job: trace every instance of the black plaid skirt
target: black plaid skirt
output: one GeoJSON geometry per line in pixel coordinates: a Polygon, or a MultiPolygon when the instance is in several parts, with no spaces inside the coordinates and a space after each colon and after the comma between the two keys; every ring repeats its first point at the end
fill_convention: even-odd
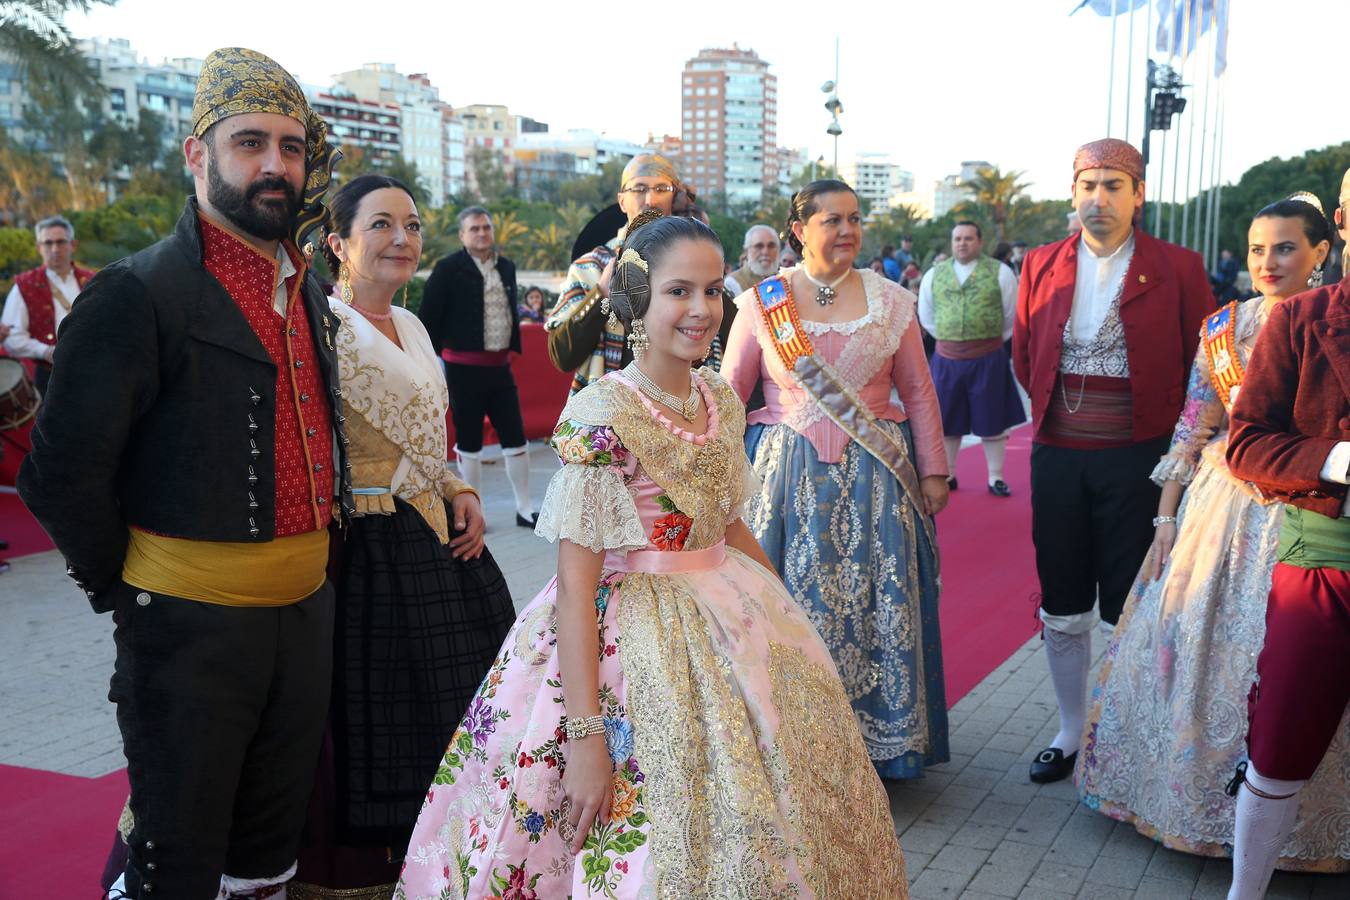
{"type": "Polygon", "coordinates": [[[395,514],[355,518],[344,548],[339,577],[331,721],[336,781],[336,836],[343,844],[389,846],[407,840],[448,741],[515,619],[507,584],[488,550],[472,561],[455,560],[418,512],[398,499],[395,514]]]}

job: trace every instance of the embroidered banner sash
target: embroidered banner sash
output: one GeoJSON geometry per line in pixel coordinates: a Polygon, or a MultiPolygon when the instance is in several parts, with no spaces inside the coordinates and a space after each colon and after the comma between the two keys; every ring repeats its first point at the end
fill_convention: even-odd
{"type": "Polygon", "coordinates": [[[923,527],[936,558],[938,552],[933,519],[924,514],[918,477],[904,441],[880,426],[879,420],[843,381],[833,367],[818,355],[803,327],[787,279],[775,275],[755,285],[757,308],[765,325],[769,341],[786,368],[804,390],[819,406],[825,415],[893,474],[923,527]]]}
{"type": "Polygon", "coordinates": [[[1209,364],[1211,380],[1226,411],[1231,413],[1245,374],[1245,370],[1238,351],[1236,333],[1237,301],[1233,301],[1205,319],[1204,338],[1209,364]]]}

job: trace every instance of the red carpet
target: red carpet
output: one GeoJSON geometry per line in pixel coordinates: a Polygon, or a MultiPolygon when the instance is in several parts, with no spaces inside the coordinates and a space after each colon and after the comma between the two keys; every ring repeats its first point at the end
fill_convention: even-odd
{"type": "Polygon", "coordinates": [[[47,551],[53,548],[53,544],[16,494],[0,491],[0,538],[9,542],[9,549],[0,553],[0,557],[15,557],[47,551]]]}
{"type": "Polygon", "coordinates": [[[128,790],[124,769],[93,780],[23,768],[0,765],[0,790],[5,798],[0,816],[0,900],[28,900],[32,898],[97,898],[98,882],[128,790]]]}
{"type": "MultiPolygon", "coordinates": [[[[1014,494],[1011,499],[995,498],[986,491],[983,451],[975,446],[961,452],[957,466],[961,486],[938,519],[943,575],[941,619],[948,703],[954,704],[1033,635],[1036,627],[1033,601],[1037,586],[1030,535],[1029,429],[1019,429],[1009,441],[1006,479],[1014,494]]],[[[93,897],[127,790],[125,770],[92,780],[0,765],[0,881],[0,900],[40,897],[93,897]]],[[[0,519],[14,555],[49,548],[46,539],[15,496],[0,494],[0,519]]]]}
{"type": "Polygon", "coordinates": [[[1036,633],[1035,599],[1039,589],[1030,534],[1030,500],[1029,467],[1031,428],[1014,430],[1007,451],[1005,479],[1014,494],[1011,498],[998,498],[988,493],[985,461],[981,446],[966,447],[958,456],[959,489],[951,495],[949,506],[937,517],[942,576],[941,621],[947,703],[954,704],[1036,633]]]}

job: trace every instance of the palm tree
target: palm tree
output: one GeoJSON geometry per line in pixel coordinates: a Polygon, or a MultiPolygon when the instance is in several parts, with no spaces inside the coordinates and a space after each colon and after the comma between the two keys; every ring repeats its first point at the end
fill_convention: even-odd
{"type": "Polygon", "coordinates": [[[566,268],[570,261],[568,257],[574,235],[571,231],[559,227],[559,223],[551,222],[546,226],[534,229],[529,233],[530,245],[526,258],[527,263],[533,268],[541,270],[553,270],[566,268]]]}
{"type": "Polygon", "coordinates": [[[94,4],[111,5],[117,0],[0,0],[0,54],[14,64],[31,85],[64,87],[76,93],[91,96],[99,95],[102,90],[96,71],[80,53],[70,32],[64,23],[65,14],[72,11],[87,12],[94,4]]]}
{"type": "Polygon", "coordinates": [[[528,226],[522,222],[514,211],[506,211],[493,214],[496,245],[498,251],[508,256],[520,256],[520,242],[529,232],[528,226]]]}
{"type": "Polygon", "coordinates": [[[1017,180],[1025,173],[1018,171],[1004,173],[996,166],[978,168],[974,178],[963,183],[962,187],[971,192],[971,201],[986,210],[995,227],[997,241],[1005,240],[1006,223],[1011,206],[1025,191],[1028,183],[1017,180]]]}

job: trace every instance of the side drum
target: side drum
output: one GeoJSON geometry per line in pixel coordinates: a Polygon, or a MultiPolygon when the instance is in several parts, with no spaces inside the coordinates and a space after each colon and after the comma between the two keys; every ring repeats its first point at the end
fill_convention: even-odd
{"type": "Polygon", "coordinates": [[[15,429],[24,425],[35,416],[41,399],[21,362],[13,359],[0,358],[0,431],[15,429]]]}

